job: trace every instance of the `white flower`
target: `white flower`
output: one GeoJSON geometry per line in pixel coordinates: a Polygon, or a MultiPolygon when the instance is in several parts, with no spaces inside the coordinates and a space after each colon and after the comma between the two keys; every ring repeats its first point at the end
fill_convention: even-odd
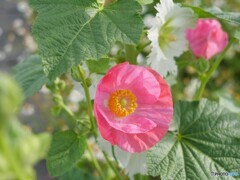
{"type": "Polygon", "coordinates": [[[151,42],[152,50],[149,56],[148,62],[149,66],[159,72],[161,75],[166,76],[168,72],[175,74],[177,73],[177,67],[175,63],[174,58],[179,56],[185,51],[186,51],[188,46],[187,41],[185,38],[185,31],[186,29],[194,26],[196,19],[191,9],[182,7],[178,4],[174,4],[172,0],[161,0],[161,4],[157,4],[155,7],[158,12],[154,20],[154,24],[151,28],[148,33],[148,37],[151,42]]]}
{"type": "MultiPolygon", "coordinates": [[[[119,163],[119,166],[125,170],[125,172],[129,177],[132,180],[134,179],[134,175],[139,173],[145,175],[143,174],[147,174],[147,167],[146,163],[147,159],[147,151],[140,153],[130,153],[122,150],[116,146],[114,146],[114,149],[115,155],[119,163]]],[[[108,154],[111,159],[113,159],[112,151],[111,148],[111,144],[107,141],[102,138],[101,135],[99,135],[98,140],[98,144],[100,148],[108,154]]]]}
{"type": "Polygon", "coordinates": [[[69,96],[69,100],[74,103],[77,103],[81,101],[82,99],[83,101],[84,95],[75,89],[73,89],[70,94],[69,96]]]}

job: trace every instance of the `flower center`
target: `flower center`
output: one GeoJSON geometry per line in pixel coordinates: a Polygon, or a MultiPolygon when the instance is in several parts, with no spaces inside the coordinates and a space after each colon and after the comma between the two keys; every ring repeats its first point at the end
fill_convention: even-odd
{"type": "Polygon", "coordinates": [[[173,34],[174,27],[169,26],[170,21],[168,22],[167,22],[163,25],[159,31],[159,37],[158,39],[159,45],[163,50],[165,46],[166,46],[171,42],[173,42],[177,40],[177,36],[173,34]]]}
{"type": "Polygon", "coordinates": [[[115,114],[116,116],[121,117],[125,117],[133,113],[137,107],[136,99],[137,101],[137,99],[135,95],[129,90],[117,90],[111,94],[108,102],[108,106],[111,112],[115,114]]]}

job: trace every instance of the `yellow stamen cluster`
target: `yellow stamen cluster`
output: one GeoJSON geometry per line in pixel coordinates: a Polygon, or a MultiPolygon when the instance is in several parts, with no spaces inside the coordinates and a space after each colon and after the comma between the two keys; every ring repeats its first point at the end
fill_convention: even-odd
{"type": "Polygon", "coordinates": [[[129,90],[118,90],[114,92],[110,95],[110,97],[108,101],[108,106],[111,112],[115,114],[116,116],[121,117],[125,117],[133,113],[137,107],[137,102],[136,104],[137,99],[135,95],[129,90]]]}

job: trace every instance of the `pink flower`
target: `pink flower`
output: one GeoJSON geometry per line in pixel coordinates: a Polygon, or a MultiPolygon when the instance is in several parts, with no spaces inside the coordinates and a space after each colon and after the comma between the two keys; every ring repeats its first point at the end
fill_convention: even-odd
{"type": "Polygon", "coordinates": [[[105,76],[101,80],[98,85],[94,105],[94,111],[97,121],[99,130],[103,138],[110,142],[113,145],[117,145],[122,149],[131,153],[144,151],[150,148],[162,139],[168,130],[173,114],[173,106],[170,88],[160,75],[153,70],[148,68],[132,65],[126,62],[115,66],[109,70],[105,76]]]}
{"type": "Polygon", "coordinates": [[[228,42],[228,35],[222,30],[221,25],[217,20],[213,19],[199,19],[197,23],[197,27],[194,29],[187,29],[186,32],[186,39],[189,41],[190,47],[194,54],[198,57],[202,57],[206,59],[207,60],[211,58],[213,56],[222,51],[226,46],[228,42]]]}

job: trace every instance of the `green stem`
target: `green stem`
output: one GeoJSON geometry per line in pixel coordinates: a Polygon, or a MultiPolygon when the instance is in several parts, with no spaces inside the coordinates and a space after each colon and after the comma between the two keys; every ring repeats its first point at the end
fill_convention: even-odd
{"type": "Polygon", "coordinates": [[[87,125],[83,122],[78,120],[78,119],[70,109],[63,103],[60,104],[62,109],[73,119],[76,121],[78,122],[76,123],[79,123],[83,126],[85,127],[87,125]]]}
{"type": "Polygon", "coordinates": [[[137,46],[137,50],[140,52],[146,47],[150,45],[151,43],[151,41],[148,41],[148,42],[142,45],[137,46]]]}
{"type": "Polygon", "coordinates": [[[234,41],[234,39],[231,39],[229,43],[226,48],[222,52],[214,63],[213,65],[207,73],[202,75],[200,78],[201,78],[201,83],[200,87],[196,93],[195,98],[194,96],[194,100],[200,100],[204,91],[205,87],[212,75],[216,70],[220,64],[223,59],[225,54],[233,43],[234,41]]]}
{"type": "Polygon", "coordinates": [[[15,159],[15,155],[12,151],[12,149],[6,141],[6,136],[4,132],[5,131],[1,129],[0,132],[0,146],[2,151],[4,155],[7,159],[9,164],[11,165],[12,169],[15,173],[15,175],[18,177],[16,178],[20,180],[24,180],[28,179],[23,175],[23,172],[21,168],[21,165],[17,163],[17,160],[15,159]]]}
{"type": "Polygon", "coordinates": [[[105,180],[105,177],[101,168],[98,162],[95,157],[93,152],[89,144],[87,142],[87,148],[89,152],[94,165],[102,180],[105,180]]]}
{"type": "Polygon", "coordinates": [[[93,130],[95,135],[97,134],[95,133],[96,129],[95,121],[93,116],[93,112],[91,100],[89,90],[87,85],[86,80],[84,76],[83,71],[80,65],[78,65],[78,71],[82,82],[82,86],[83,86],[86,98],[88,110],[88,113],[91,124],[91,130],[93,130]]]}
{"type": "Polygon", "coordinates": [[[114,146],[112,145],[111,144],[111,149],[113,157],[116,163],[118,164],[118,161],[115,154],[114,146]]]}
{"type": "Polygon", "coordinates": [[[135,46],[133,45],[131,45],[125,44],[125,57],[127,62],[128,60],[130,64],[137,64],[137,57],[138,53],[135,46]]]}
{"type": "Polygon", "coordinates": [[[77,119],[73,113],[65,104],[61,103],[60,105],[63,110],[73,119],[76,120],[77,119]]]}
{"type": "Polygon", "coordinates": [[[116,168],[115,167],[112,163],[107,154],[105,154],[107,153],[103,151],[104,156],[108,164],[114,172],[118,180],[122,180],[123,179],[116,168]]]}

